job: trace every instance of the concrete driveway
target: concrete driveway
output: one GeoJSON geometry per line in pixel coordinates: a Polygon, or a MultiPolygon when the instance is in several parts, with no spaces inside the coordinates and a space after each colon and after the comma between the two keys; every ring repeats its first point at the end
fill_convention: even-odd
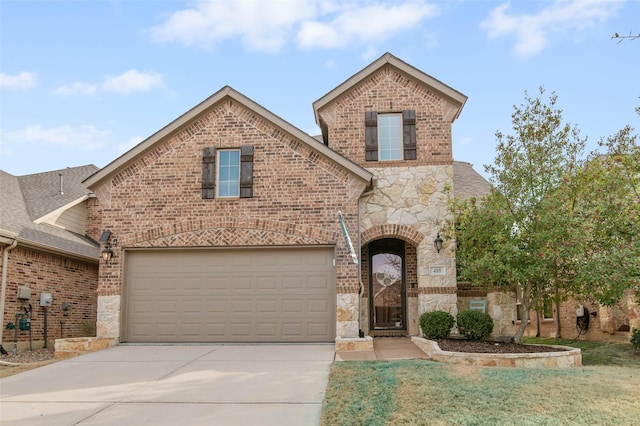
{"type": "Polygon", "coordinates": [[[172,346],[123,345],[59,362],[0,380],[0,424],[15,425],[202,425],[318,425],[330,366],[334,357],[334,344],[293,344],[289,345],[188,345],[172,346]]]}

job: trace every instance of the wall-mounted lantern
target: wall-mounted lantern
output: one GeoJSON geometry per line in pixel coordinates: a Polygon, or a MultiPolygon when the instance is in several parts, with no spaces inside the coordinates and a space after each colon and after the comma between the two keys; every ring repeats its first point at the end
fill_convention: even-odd
{"type": "Polygon", "coordinates": [[[99,240],[99,244],[103,244],[103,249],[101,252],[101,256],[105,263],[109,263],[115,253],[110,249],[116,246],[117,242],[115,238],[110,242],[109,242],[111,235],[111,231],[105,230],[102,234],[99,240]]]}

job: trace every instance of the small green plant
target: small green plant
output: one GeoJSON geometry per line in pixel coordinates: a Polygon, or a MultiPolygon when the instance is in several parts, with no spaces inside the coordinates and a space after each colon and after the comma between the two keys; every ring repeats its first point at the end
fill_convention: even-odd
{"type": "Polygon", "coordinates": [[[432,311],[423,313],[420,317],[420,325],[423,335],[427,339],[440,339],[448,337],[455,323],[455,319],[450,313],[443,311],[432,311]]]}
{"type": "Polygon", "coordinates": [[[636,351],[640,351],[640,329],[633,329],[632,334],[631,340],[630,341],[632,345],[636,350],[636,351]]]}
{"type": "Polygon", "coordinates": [[[493,330],[494,325],[493,320],[487,313],[475,310],[464,310],[458,312],[456,319],[459,332],[466,338],[475,341],[481,341],[487,339],[493,330]]]}

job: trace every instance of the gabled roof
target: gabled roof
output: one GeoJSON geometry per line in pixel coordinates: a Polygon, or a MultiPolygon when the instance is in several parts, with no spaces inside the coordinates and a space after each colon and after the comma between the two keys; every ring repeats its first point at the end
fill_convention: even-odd
{"type": "Polygon", "coordinates": [[[223,88],[173,121],[163,128],[85,180],[86,187],[91,187],[121,170],[133,162],[160,143],[167,137],[181,129],[209,109],[229,98],[242,105],[309,146],[313,150],[340,165],[362,179],[368,182],[372,179],[373,175],[368,171],[340,155],[301,130],[282,119],[255,102],[228,86],[224,86],[223,88]]]}
{"type": "Polygon", "coordinates": [[[75,205],[78,201],[83,201],[90,192],[82,182],[86,177],[100,169],[94,165],[87,165],[85,166],[76,167],[28,175],[19,177],[20,186],[30,214],[31,219],[35,221],[57,210],[70,204],[75,205]]]}
{"type": "Polygon", "coordinates": [[[17,239],[19,244],[74,257],[98,261],[99,257],[99,247],[96,242],[83,235],[79,235],[56,226],[40,222],[52,212],[59,211],[67,206],[73,206],[93,195],[81,181],[99,169],[94,164],[42,173],[22,176],[14,176],[0,170],[0,237],[4,237],[3,241],[17,239]],[[60,174],[63,179],[63,194],[60,194],[60,174]]]}
{"type": "Polygon", "coordinates": [[[453,119],[454,120],[458,117],[467,99],[465,95],[427,74],[401,60],[387,52],[378,59],[354,75],[325,95],[313,103],[314,113],[317,125],[320,125],[318,111],[331,102],[383,67],[389,65],[394,67],[410,77],[429,87],[434,92],[458,106],[458,109],[453,119]]]}

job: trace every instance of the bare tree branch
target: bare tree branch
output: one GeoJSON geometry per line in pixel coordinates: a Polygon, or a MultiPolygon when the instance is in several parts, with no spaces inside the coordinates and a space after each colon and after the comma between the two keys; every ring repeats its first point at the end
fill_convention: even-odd
{"type": "Polygon", "coordinates": [[[618,40],[617,43],[618,44],[625,40],[635,40],[640,38],[640,33],[636,34],[630,31],[628,35],[622,35],[622,36],[618,33],[617,32],[610,38],[618,40]]]}

